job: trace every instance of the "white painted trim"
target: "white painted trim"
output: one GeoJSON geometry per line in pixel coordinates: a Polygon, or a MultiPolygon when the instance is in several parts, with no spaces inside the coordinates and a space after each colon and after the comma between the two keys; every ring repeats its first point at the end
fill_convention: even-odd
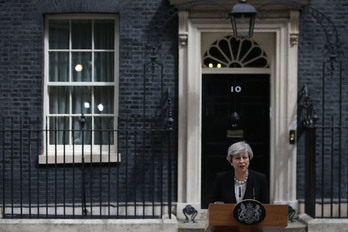
{"type": "MultiPolygon", "coordinates": [[[[187,140],[187,134],[186,130],[187,126],[187,108],[186,104],[187,94],[187,71],[188,67],[185,63],[188,59],[187,44],[182,44],[184,45],[179,47],[178,56],[179,56],[178,63],[178,103],[179,107],[178,118],[179,123],[178,124],[178,173],[178,202],[187,202],[186,194],[187,192],[186,185],[187,173],[187,169],[188,169],[186,160],[187,140]]],[[[188,12],[182,10],[179,14],[179,35],[183,33],[187,34],[188,32],[187,26],[188,22],[188,12]],[[180,26],[184,25],[182,31],[180,26]]]]}
{"type": "MultiPolygon", "coordinates": [[[[46,117],[49,113],[49,107],[48,86],[110,86],[114,87],[114,114],[98,114],[98,116],[108,116],[114,118],[114,128],[117,128],[117,123],[119,102],[119,15],[115,14],[53,14],[45,16],[45,26],[44,47],[45,51],[44,64],[44,88],[43,92],[44,106],[43,118],[44,118],[43,128],[45,131],[46,117]],[[61,49],[49,49],[48,45],[48,34],[49,28],[48,21],[54,19],[66,19],[70,20],[77,19],[89,19],[93,20],[106,19],[111,19],[115,21],[114,30],[115,33],[114,38],[114,49],[108,49],[107,51],[114,52],[114,82],[94,82],[93,77],[94,73],[92,71],[92,82],[86,82],[75,83],[69,82],[49,82],[48,78],[49,72],[48,73],[49,66],[48,55],[49,51],[60,51],[71,52],[71,48],[65,50],[61,49]]],[[[66,163],[81,162],[82,157],[81,146],[77,145],[55,146],[50,144],[46,149],[46,136],[43,136],[43,149],[42,154],[39,154],[39,164],[56,163],[62,163],[65,161],[66,163]]],[[[100,145],[94,145],[92,153],[92,162],[116,162],[120,162],[120,154],[117,154],[117,136],[114,136],[113,146],[102,146],[102,155],[100,152],[100,145]]],[[[82,50],[74,49],[74,52],[78,51],[91,52],[93,56],[94,51],[104,51],[103,49],[95,49],[93,45],[91,49],[84,49],[82,50]]],[[[84,155],[90,152],[90,146],[85,146],[85,150],[84,155]]],[[[91,159],[91,155],[85,155],[86,162],[91,159]]],[[[59,116],[76,116],[72,114],[64,115],[60,114],[59,116]]],[[[69,65],[69,77],[71,74],[70,69],[72,65],[69,65]]],[[[54,114],[50,114],[50,116],[55,116],[54,114]]],[[[93,61],[91,65],[95,65],[93,61]]],[[[46,130],[45,133],[49,133],[46,130]]]]}
{"type": "Polygon", "coordinates": [[[42,231],[59,232],[63,231],[76,232],[96,232],[94,231],[112,232],[116,231],[121,232],[137,231],[146,232],[178,232],[178,223],[177,218],[172,214],[170,219],[167,214],[159,219],[116,219],[118,220],[110,219],[1,219],[1,223],[0,227],[1,231],[22,232],[24,231],[29,232],[42,231]]]}
{"type": "Polygon", "coordinates": [[[265,74],[269,74],[271,73],[271,69],[261,68],[223,68],[219,69],[203,68],[202,70],[202,74],[216,74],[214,73],[222,74],[226,73],[227,74],[241,74],[250,73],[265,74]]]}
{"type": "MultiPolygon", "coordinates": [[[[289,145],[288,134],[290,129],[296,129],[297,95],[297,44],[290,45],[290,19],[267,19],[262,21],[258,21],[255,26],[255,33],[275,33],[275,55],[270,59],[271,68],[264,70],[252,70],[271,74],[271,121],[270,130],[271,134],[270,143],[270,197],[272,202],[290,203],[296,206],[296,145],[289,145]]],[[[202,95],[201,84],[201,74],[215,72],[214,70],[202,69],[201,38],[203,32],[230,32],[231,28],[229,22],[223,22],[218,19],[190,19],[186,11],[183,21],[184,12],[179,12],[179,28],[187,28],[187,36],[188,42],[179,48],[179,118],[178,183],[178,206],[192,204],[200,206],[201,196],[201,102],[202,95]],[[181,24],[186,23],[187,27],[181,24]]],[[[233,73],[240,73],[244,71],[236,69],[233,73]]],[[[231,70],[224,69],[225,74],[231,70]]],[[[183,210],[178,207],[178,211],[183,210]]]]}
{"type": "MultiPolygon", "coordinates": [[[[47,154],[43,154],[39,155],[39,161],[38,159],[39,164],[44,164],[42,165],[49,164],[75,164],[82,163],[82,153],[81,149],[78,151],[74,152],[70,151],[63,151],[63,149],[58,150],[57,152],[53,151],[49,151],[47,154]]],[[[86,150],[87,151],[83,152],[84,156],[83,162],[86,163],[120,163],[121,161],[121,153],[117,153],[116,151],[107,151],[103,150],[102,152],[95,150],[93,150],[91,154],[90,150],[86,149],[86,150]]]]}

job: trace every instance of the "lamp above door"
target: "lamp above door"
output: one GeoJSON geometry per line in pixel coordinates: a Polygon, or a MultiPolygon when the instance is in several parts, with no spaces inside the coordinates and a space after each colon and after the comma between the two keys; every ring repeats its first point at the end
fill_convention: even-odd
{"type": "Polygon", "coordinates": [[[247,0],[239,0],[239,2],[234,6],[229,14],[231,21],[234,37],[239,38],[250,38],[253,36],[253,32],[255,20],[255,17],[257,13],[257,11],[254,6],[251,5],[247,3],[247,0]]]}

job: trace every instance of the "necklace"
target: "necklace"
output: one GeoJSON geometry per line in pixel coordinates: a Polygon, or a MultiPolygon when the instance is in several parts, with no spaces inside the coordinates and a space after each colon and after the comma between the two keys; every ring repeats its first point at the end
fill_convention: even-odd
{"type": "Polygon", "coordinates": [[[243,184],[247,182],[248,176],[248,174],[245,179],[241,181],[239,180],[234,176],[234,180],[239,184],[243,184]]]}

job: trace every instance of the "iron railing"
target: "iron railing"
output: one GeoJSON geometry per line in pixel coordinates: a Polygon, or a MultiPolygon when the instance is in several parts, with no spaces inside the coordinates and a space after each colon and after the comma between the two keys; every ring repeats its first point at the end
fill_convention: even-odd
{"type": "Polygon", "coordinates": [[[302,122],[305,134],[305,199],[305,212],[315,218],[348,218],[348,126],[344,118],[347,111],[346,105],[343,104],[345,95],[343,93],[343,72],[342,63],[337,61],[334,56],[327,62],[323,62],[322,78],[321,95],[321,100],[317,95],[317,100],[321,105],[313,106],[311,97],[305,84],[303,88],[303,106],[304,117],[302,122]]]}
{"type": "MultiPolygon", "coordinates": [[[[163,128],[153,123],[141,123],[145,120],[135,117],[129,117],[119,120],[119,126],[117,130],[89,130],[81,128],[77,130],[59,130],[64,134],[84,133],[89,134],[99,133],[104,136],[109,136],[107,144],[100,145],[96,144],[49,144],[48,133],[59,134],[56,130],[51,130],[33,127],[40,124],[39,121],[3,118],[0,124],[0,205],[3,218],[148,218],[158,218],[165,214],[171,215],[173,196],[173,169],[172,135],[173,131],[171,126],[163,128]],[[117,138],[115,145],[112,138],[117,138]]],[[[152,119],[148,121],[157,121],[152,119]]]]}
{"type": "Polygon", "coordinates": [[[306,200],[305,205],[306,213],[315,218],[348,218],[348,144],[348,127],[338,127],[333,125],[324,127],[318,126],[305,129],[306,145],[306,179],[305,184],[306,200]]]}

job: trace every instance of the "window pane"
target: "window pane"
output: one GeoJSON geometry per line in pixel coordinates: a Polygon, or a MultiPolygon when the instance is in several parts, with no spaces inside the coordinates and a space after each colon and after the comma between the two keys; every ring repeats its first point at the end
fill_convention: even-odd
{"type": "Polygon", "coordinates": [[[92,47],[92,24],[91,20],[73,20],[71,26],[72,24],[72,49],[91,49],[92,47]]]}
{"type": "Polygon", "coordinates": [[[95,52],[94,69],[95,81],[98,82],[113,82],[114,80],[114,52],[97,52],[96,54],[95,52]]]}
{"type": "Polygon", "coordinates": [[[82,131],[81,122],[81,117],[73,117],[73,127],[72,125],[73,130],[72,131],[73,143],[78,145],[81,144],[91,144],[91,117],[85,117],[85,122],[83,130],[82,131]],[[83,141],[82,139],[83,137],[83,141]]]}
{"type": "Polygon", "coordinates": [[[52,145],[56,145],[69,144],[69,129],[68,131],[69,125],[69,117],[50,117],[49,120],[49,144],[52,145]]]}
{"type": "Polygon", "coordinates": [[[49,98],[49,113],[52,114],[68,114],[69,112],[69,87],[63,87],[51,86],[48,88],[49,98]]]}
{"type": "Polygon", "coordinates": [[[75,82],[90,82],[91,80],[92,60],[92,54],[89,52],[73,52],[72,55],[72,64],[71,68],[72,72],[72,81],[75,82]],[[80,67],[83,69],[77,69],[77,65],[81,65],[80,67]]]}
{"type": "Polygon", "coordinates": [[[94,109],[94,113],[99,114],[106,114],[111,113],[111,115],[114,111],[114,87],[110,86],[105,86],[101,87],[95,87],[94,96],[94,102],[95,104],[94,109]]]}
{"type": "Polygon", "coordinates": [[[118,41],[115,36],[115,25],[116,21],[112,18],[94,18],[91,14],[91,18],[70,18],[66,16],[59,18],[48,18],[48,22],[45,40],[48,42],[45,54],[47,60],[46,73],[47,73],[46,82],[47,94],[45,98],[48,102],[43,104],[48,104],[47,108],[47,121],[50,132],[48,132],[48,143],[51,145],[73,145],[71,144],[79,145],[84,144],[115,145],[114,123],[116,123],[114,116],[115,94],[115,57],[117,54],[115,44],[118,41]],[[80,120],[83,113],[86,123],[82,131],[80,120]]]}
{"type": "Polygon", "coordinates": [[[68,77],[69,69],[69,53],[67,52],[50,52],[49,55],[49,81],[54,82],[65,82],[69,81],[69,75],[68,77]]]}
{"type": "Polygon", "coordinates": [[[114,143],[114,129],[113,124],[114,126],[114,121],[112,117],[95,117],[95,127],[94,140],[94,144],[105,145],[113,145],[114,143]]]}
{"type": "Polygon", "coordinates": [[[84,86],[82,87],[72,87],[72,113],[75,114],[90,114],[91,112],[91,87],[84,86]]]}
{"type": "Polygon", "coordinates": [[[112,20],[96,20],[94,24],[94,33],[95,49],[114,49],[114,21],[112,20]]]}
{"type": "Polygon", "coordinates": [[[68,49],[69,47],[69,21],[65,20],[50,20],[49,23],[49,48],[52,49],[68,49]]]}

